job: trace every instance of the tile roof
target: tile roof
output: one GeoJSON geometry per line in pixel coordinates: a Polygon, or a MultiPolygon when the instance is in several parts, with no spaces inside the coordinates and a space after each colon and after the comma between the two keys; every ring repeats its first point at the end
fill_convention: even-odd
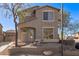
{"type": "Polygon", "coordinates": [[[34,6],[23,10],[23,11],[30,10],[38,10],[45,7],[49,7],[55,9],[59,11],[60,9],[47,5],[43,6],[34,6]]]}

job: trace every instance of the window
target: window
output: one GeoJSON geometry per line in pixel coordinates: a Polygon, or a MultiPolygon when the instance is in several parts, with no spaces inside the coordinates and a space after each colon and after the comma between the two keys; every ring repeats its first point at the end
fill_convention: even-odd
{"type": "Polygon", "coordinates": [[[48,20],[48,12],[44,12],[43,14],[43,18],[44,20],[48,20]]]}
{"type": "Polygon", "coordinates": [[[53,28],[43,28],[43,38],[46,39],[53,39],[53,28]]]}
{"type": "Polygon", "coordinates": [[[53,18],[53,12],[43,12],[43,20],[52,20],[53,18]]]}
{"type": "Polygon", "coordinates": [[[35,16],[36,12],[36,11],[35,9],[32,13],[32,16],[35,16]]]}

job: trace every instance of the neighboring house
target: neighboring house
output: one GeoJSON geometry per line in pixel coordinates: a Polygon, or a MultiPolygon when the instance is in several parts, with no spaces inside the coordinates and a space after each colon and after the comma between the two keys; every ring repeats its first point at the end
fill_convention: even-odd
{"type": "Polygon", "coordinates": [[[3,33],[2,29],[3,27],[0,23],[0,42],[4,41],[3,40],[3,33]]]}
{"type": "Polygon", "coordinates": [[[60,15],[59,17],[60,9],[50,6],[46,5],[48,6],[37,6],[26,9],[22,11],[19,11],[18,13],[19,17],[18,32],[18,40],[20,40],[22,42],[32,42],[36,41],[47,42],[58,42],[59,41],[58,28],[58,23],[60,20],[60,15]]]}
{"type": "Polygon", "coordinates": [[[73,36],[69,36],[65,39],[68,40],[74,40],[74,37],[73,36]]]}
{"type": "Polygon", "coordinates": [[[79,39],[79,32],[78,32],[74,34],[74,37],[75,39],[79,39]]]}
{"type": "Polygon", "coordinates": [[[15,40],[15,36],[16,36],[15,30],[8,30],[5,32],[4,33],[2,29],[3,27],[0,23],[0,42],[6,42],[4,41],[10,42],[15,40]]]}
{"type": "Polygon", "coordinates": [[[79,42],[79,32],[78,32],[74,34],[74,38],[75,42],[79,42]]]}
{"type": "Polygon", "coordinates": [[[4,41],[10,42],[15,40],[16,34],[14,30],[6,30],[8,31],[4,32],[4,41]]]}

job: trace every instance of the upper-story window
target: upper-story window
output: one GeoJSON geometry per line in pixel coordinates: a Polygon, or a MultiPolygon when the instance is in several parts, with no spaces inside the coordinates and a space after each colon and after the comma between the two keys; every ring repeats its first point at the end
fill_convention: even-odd
{"type": "Polygon", "coordinates": [[[43,20],[53,20],[53,12],[43,12],[43,20]]]}
{"type": "Polygon", "coordinates": [[[48,20],[48,12],[43,12],[43,20],[48,20]]]}

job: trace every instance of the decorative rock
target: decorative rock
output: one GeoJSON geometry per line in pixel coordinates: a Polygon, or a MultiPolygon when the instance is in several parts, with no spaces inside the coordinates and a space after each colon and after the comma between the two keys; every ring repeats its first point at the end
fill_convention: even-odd
{"type": "Polygon", "coordinates": [[[49,56],[47,55],[52,55],[54,53],[52,51],[48,50],[46,51],[44,51],[43,54],[49,56]]]}

